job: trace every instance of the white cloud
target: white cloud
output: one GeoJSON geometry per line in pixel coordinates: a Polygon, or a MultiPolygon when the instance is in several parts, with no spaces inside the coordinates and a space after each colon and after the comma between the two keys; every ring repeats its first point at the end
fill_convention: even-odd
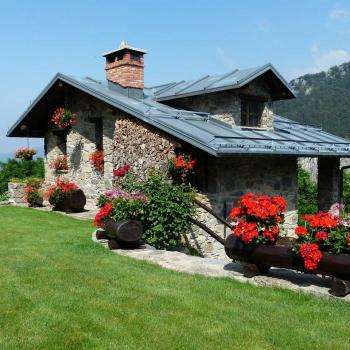
{"type": "Polygon", "coordinates": [[[350,16],[350,10],[345,9],[341,9],[339,8],[331,11],[329,15],[329,19],[333,21],[343,19],[349,18],[350,16]]]}
{"type": "Polygon", "coordinates": [[[323,52],[320,49],[317,43],[314,43],[310,49],[312,56],[312,65],[298,68],[292,68],[286,71],[286,75],[287,79],[291,79],[310,73],[310,74],[328,70],[331,67],[345,62],[350,61],[350,52],[342,49],[333,49],[323,52]]]}
{"type": "Polygon", "coordinates": [[[224,49],[223,49],[219,47],[216,51],[217,51],[217,54],[221,62],[222,62],[226,69],[232,69],[235,67],[235,63],[233,59],[225,53],[224,49]]]}

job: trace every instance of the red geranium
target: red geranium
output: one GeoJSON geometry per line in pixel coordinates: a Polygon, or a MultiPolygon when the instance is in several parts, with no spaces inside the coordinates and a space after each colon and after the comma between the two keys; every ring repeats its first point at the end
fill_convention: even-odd
{"type": "Polygon", "coordinates": [[[103,171],[104,167],[104,154],[103,150],[96,149],[90,156],[90,161],[98,171],[103,171]]]}
{"type": "Polygon", "coordinates": [[[173,177],[175,181],[184,182],[186,181],[189,175],[194,173],[194,168],[196,164],[196,160],[193,160],[189,154],[181,154],[169,160],[169,171],[170,173],[173,177]]]}
{"type": "Polygon", "coordinates": [[[56,172],[63,171],[68,171],[69,167],[68,166],[68,161],[67,156],[63,156],[65,155],[61,156],[60,156],[52,162],[50,164],[50,168],[55,170],[56,172]]]}
{"type": "Polygon", "coordinates": [[[299,226],[295,228],[295,232],[297,236],[303,236],[307,235],[307,229],[305,227],[299,226]]]}
{"type": "Polygon", "coordinates": [[[123,167],[120,168],[115,170],[114,171],[113,175],[116,177],[122,177],[126,176],[126,175],[128,172],[130,168],[130,165],[126,164],[124,164],[123,167]]]}
{"type": "Polygon", "coordinates": [[[313,271],[311,270],[316,270],[319,263],[322,258],[322,254],[320,250],[318,245],[314,243],[304,243],[300,245],[299,253],[304,260],[304,267],[308,270],[313,271]]]}
{"type": "Polygon", "coordinates": [[[236,207],[232,208],[230,215],[230,218],[236,222],[233,231],[234,235],[241,238],[243,242],[247,244],[252,243],[274,243],[279,235],[280,231],[279,225],[283,223],[284,217],[283,213],[286,211],[286,203],[283,197],[272,197],[265,195],[258,195],[253,193],[249,193],[241,197],[236,207]]]}
{"type": "Polygon", "coordinates": [[[323,231],[320,231],[316,232],[315,236],[316,240],[321,241],[326,241],[328,238],[329,234],[327,232],[323,231]]]}
{"type": "Polygon", "coordinates": [[[70,111],[62,107],[60,107],[55,110],[50,120],[57,128],[69,127],[70,126],[74,123],[76,122],[77,114],[70,111]]]}
{"type": "Polygon", "coordinates": [[[19,148],[15,153],[15,158],[21,159],[24,160],[31,160],[33,157],[37,152],[36,150],[28,148],[19,148]]]}
{"type": "Polygon", "coordinates": [[[58,180],[55,185],[51,186],[50,186],[49,190],[45,193],[45,196],[49,201],[52,206],[55,207],[59,206],[65,199],[67,195],[74,191],[77,191],[79,188],[76,184],[68,181],[62,180],[58,180]]]}
{"type": "Polygon", "coordinates": [[[102,229],[105,225],[105,223],[110,216],[111,216],[113,211],[113,207],[111,203],[108,203],[101,208],[100,209],[96,215],[94,221],[94,225],[97,227],[101,227],[102,229]]]}

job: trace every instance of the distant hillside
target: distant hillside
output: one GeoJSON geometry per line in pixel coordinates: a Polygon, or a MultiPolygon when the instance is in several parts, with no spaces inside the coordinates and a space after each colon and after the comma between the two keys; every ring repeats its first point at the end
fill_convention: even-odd
{"type": "Polygon", "coordinates": [[[276,102],[274,107],[276,113],[294,120],[320,126],[325,130],[330,132],[350,139],[350,62],[331,68],[326,72],[305,75],[291,81],[290,84],[297,96],[297,98],[293,100],[276,102]]]}

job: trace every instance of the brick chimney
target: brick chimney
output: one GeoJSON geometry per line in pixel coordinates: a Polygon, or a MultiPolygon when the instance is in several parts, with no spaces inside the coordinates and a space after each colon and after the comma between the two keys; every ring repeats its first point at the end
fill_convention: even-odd
{"type": "Polygon", "coordinates": [[[119,85],[124,88],[143,89],[144,87],[144,55],[147,51],[129,46],[127,42],[122,41],[118,49],[107,53],[102,56],[106,58],[106,77],[108,81],[119,85]]]}

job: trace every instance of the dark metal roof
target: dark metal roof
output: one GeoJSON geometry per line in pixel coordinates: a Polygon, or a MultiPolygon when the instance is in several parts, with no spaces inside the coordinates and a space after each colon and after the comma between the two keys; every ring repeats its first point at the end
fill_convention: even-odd
{"type": "Polygon", "coordinates": [[[258,67],[241,70],[236,69],[228,73],[217,75],[206,75],[197,80],[175,82],[152,87],[147,89],[147,93],[154,96],[154,99],[158,101],[164,101],[197,95],[226,90],[237,89],[241,88],[253,80],[259,77],[264,77],[275,80],[274,86],[278,86],[282,93],[277,94],[273,94],[274,100],[283,99],[294,98],[295,96],[289,85],[274,67],[271,63],[258,67]]]}
{"type": "MultiPolygon", "coordinates": [[[[257,154],[303,156],[329,156],[350,157],[350,141],[325,132],[319,128],[298,123],[279,116],[275,116],[273,129],[247,128],[238,126],[233,128],[211,117],[206,113],[189,111],[173,108],[155,101],[152,96],[145,95],[144,99],[131,98],[113,89],[104,81],[99,81],[89,78],[76,78],[58,73],[28,109],[13,126],[6,135],[12,137],[28,135],[21,134],[20,126],[26,123],[30,125],[27,118],[40,118],[32,113],[39,101],[49,94],[53,86],[58,82],[62,82],[80,90],[161,130],[206,152],[216,156],[221,156],[239,154],[257,154]]],[[[43,137],[45,128],[37,137],[43,137]]]]}

